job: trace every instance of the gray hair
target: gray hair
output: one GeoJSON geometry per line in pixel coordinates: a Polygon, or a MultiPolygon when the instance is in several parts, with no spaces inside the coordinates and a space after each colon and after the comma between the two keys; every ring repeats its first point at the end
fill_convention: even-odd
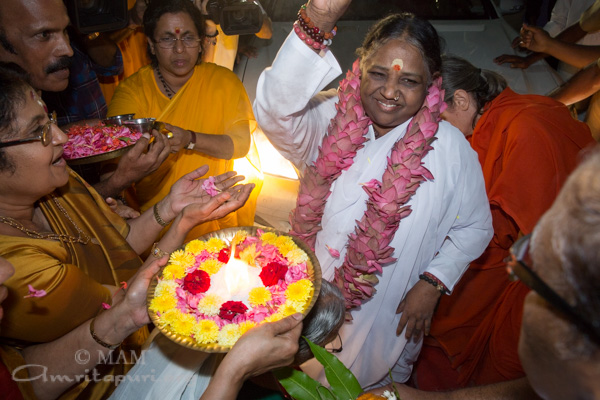
{"type": "MultiPolygon", "coordinates": [[[[339,289],[330,282],[323,280],[318,298],[313,307],[303,321],[302,335],[317,345],[323,346],[333,339],[344,321],[345,313],[345,301],[339,289]]],[[[299,342],[299,349],[296,358],[298,364],[312,358],[312,353],[306,341],[302,337],[299,342]]]]}
{"type": "MultiPolygon", "coordinates": [[[[560,272],[564,284],[553,288],[566,299],[581,316],[589,321],[600,331],[600,267],[600,234],[598,230],[600,225],[600,148],[597,147],[569,177],[551,209],[541,220],[539,231],[548,230],[551,249],[533,249],[534,260],[539,259],[544,261],[543,268],[553,268],[560,272]],[[543,253],[552,253],[551,257],[543,253]]],[[[581,332],[574,324],[569,324],[569,333],[565,339],[568,343],[567,347],[572,356],[589,356],[600,349],[599,344],[594,342],[581,332]]]]}

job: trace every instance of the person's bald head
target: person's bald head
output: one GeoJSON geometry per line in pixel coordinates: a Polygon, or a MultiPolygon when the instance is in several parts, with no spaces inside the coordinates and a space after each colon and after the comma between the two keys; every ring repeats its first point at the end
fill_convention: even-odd
{"type": "Polygon", "coordinates": [[[70,58],[73,54],[66,30],[69,20],[66,8],[62,0],[0,0],[0,61],[16,63],[28,73],[33,87],[37,89],[48,91],[62,91],[68,86],[70,58]]]}

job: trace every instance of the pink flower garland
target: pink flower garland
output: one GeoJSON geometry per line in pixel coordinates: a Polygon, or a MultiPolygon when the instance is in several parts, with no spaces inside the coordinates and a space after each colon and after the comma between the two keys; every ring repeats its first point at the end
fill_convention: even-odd
{"type": "MultiPolygon", "coordinates": [[[[412,212],[406,204],[424,180],[433,179],[432,175],[423,165],[422,159],[432,148],[430,144],[434,140],[441,114],[445,108],[440,77],[430,87],[423,106],[411,121],[404,136],[394,144],[381,182],[374,178],[362,187],[368,193],[367,210],[349,238],[346,255],[342,265],[336,268],[334,282],[340,289],[345,297],[347,311],[359,306],[376,292],[374,287],[378,282],[375,272],[382,273],[382,265],[397,261],[392,256],[394,249],[390,245],[401,220],[412,212]]],[[[297,205],[291,216],[291,233],[301,238],[314,248],[317,234],[322,228],[321,221],[332,184],[344,170],[350,168],[357,151],[363,147],[371,120],[365,115],[360,98],[359,59],[341,83],[338,92],[339,101],[336,105],[337,113],[331,122],[314,165],[309,165],[301,179],[297,205]]],[[[352,319],[348,311],[347,320],[352,319]]]]}

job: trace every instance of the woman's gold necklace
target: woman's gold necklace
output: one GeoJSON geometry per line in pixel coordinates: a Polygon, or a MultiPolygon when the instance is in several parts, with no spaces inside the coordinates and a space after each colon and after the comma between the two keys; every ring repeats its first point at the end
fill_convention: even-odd
{"type": "Polygon", "coordinates": [[[96,238],[91,237],[84,233],[79,226],[75,223],[67,212],[54,195],[52,195],[52,199],[58,208],[68,219],[78,232],[78,237],[65,234],[47,233],[41,233],[27,228],[15,219],[8,217],[0,216],[0,222],[13,227],[23,232],[29,237],[37,239],[46,239],[57,240],[62,242],[79,243],[86,245],[87,243],[99,244],[96,238]]]}
{"type": "Polygon", "coordinates": [[[172,97],[175,93],[175,91],[169,86],[164,78],[161,73],[159,68],[157,67],[156,66],[155,70],[159,79],[161,82],[168,98],[172,98],[172,97]]]}

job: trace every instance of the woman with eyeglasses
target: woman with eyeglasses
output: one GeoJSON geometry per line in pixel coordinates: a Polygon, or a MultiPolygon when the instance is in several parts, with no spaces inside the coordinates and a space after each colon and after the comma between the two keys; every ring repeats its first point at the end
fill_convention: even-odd
{"type": "MultiPolygon", "coordinates": [[[[142,68],[118,86],[109,106],[108,116],[133,113],[138,118],[150,117],[163,122],[174,135],[169,141],[172,153],[156,171],[135,184],[135,194],[143,212],[166,194],[172,183],[199,165],[208,164],[210,176],[233,170],[233,159],[245,157],[251,146],[251,133],[256,125],[249,99],[241,82],[231,71],[211,63],[201,63],[201,54],[219,38],[205,36],[204,20],[198,8],[190,0],[157,0],[149,3],[144,15],[144,25],[151,65],[142,68]]],[[[221,220],[204,224],[194,229],[189,235],[190,239],[212,231],[228,227],[253,224],[255,200],[259,190],[255,190],[253,196],[245,207],[221,220]]]]}
{"type": "MultiPolygon", "coordinates": [[[[140,254],[152,248],[151,260],[170,253],[182,244],[187,232],[194,226],[207,220],[220,218],[244,204],[254,185],[233,185],[243,179],[232,172],[215,176],[216,187],[223,191],[213,197],[206,193],[199,178],[207,172],[207,167],[200,167],[178,180],[164,199],[134,220],[126,221],[110,210],[103,198],[80,177],[68,168],[62,154],[67,137],[48,116],[46,107],[37,93],[16,72],[0,68],[0,197],[0,255],[14,266],[15,274],[4,283],[8,290],[0,332],[0,342],[22,349],[25,355],[31,345],[51,342],[68,334],[83,324],[87,333],[86,342],[96,344],[86,362],[99,363],[98,350],[104,355],[120,346],[126,335],[132,334],[122,348],[127,352],[139,350],[147,332],[148,319],[143,295],[135,315],[118,314],[116,319],[125,323],[110,323],[102,311],[122,301],[131,290],[128,286],[142,265],[140,254]],[[156,238],[166,223],[172,223],[168,232],[156,243],[156,238]]],[[[74,391],[81,391],[81,398],[102,398],[115,387],[111,381],[94,380],[74,386],[74,391]]],[[[99,374],[122,375],[129,367],[122,359],[99,367],[99,374]]],[[[49,396],[52,391],[41,387],[36,394],[41,397],[49,396]]],[[[65,368],[79,360],[71,353],[65,368]]],[[[32,385],[45,383],[41,378],[32,385]]]]}
{"type": "Polygon", "coordinates": [[[512,91],[501,76],[491,71],[479,69],[463,59],[447,55],[442,62],[443,87],[448,108],[441,116],[460,129],[476,152],[482,167],[494,225],[494,235],[484,254],[470,265],[451,296],[443,297],[434,316],[430,339],[426,341],[416,367],[419,388],[430,390],[446,390],[464,386],[488,384],[524,377],[524,372],[518,357],[517,348],[522,306],[528,288],[521,283],[509,281],[506,276],[505,261],[511,247],[519,237],[531,233],[537,221],[551,205],[569,174],[576,166],[582,149],[592,144],[593,140],[588,127],[572,118],[567,108],[562,104],[544,96],[521,95],[512,91]]]}

